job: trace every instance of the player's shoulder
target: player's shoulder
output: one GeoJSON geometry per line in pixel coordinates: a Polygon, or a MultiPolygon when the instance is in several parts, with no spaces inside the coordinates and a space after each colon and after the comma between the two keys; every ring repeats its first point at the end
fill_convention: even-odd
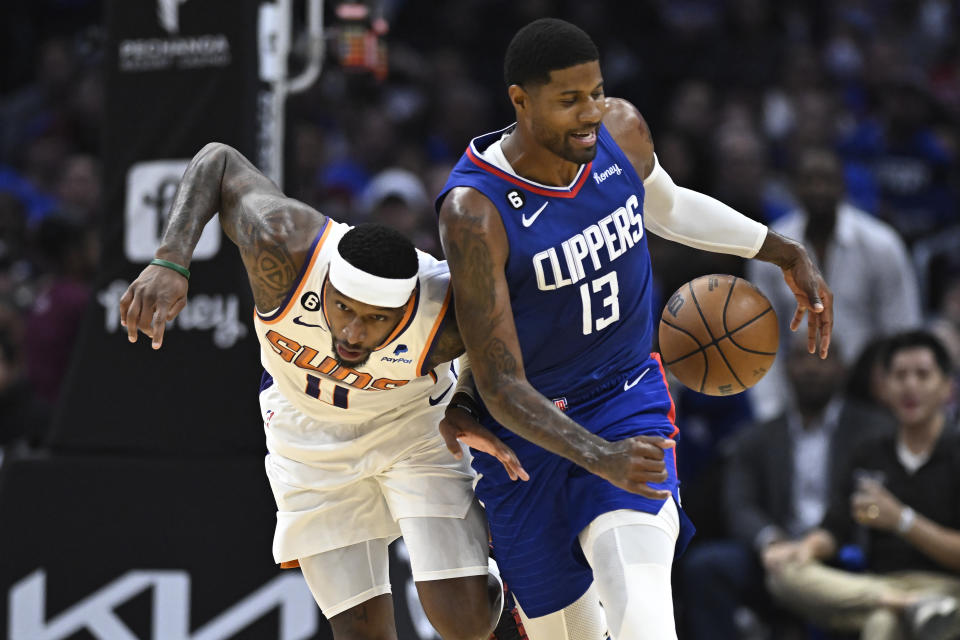
{"type": "Polygon", "coordinates": [[[491,199],[479,186],[470,184],[463,184],[452,187],[444,196],[438,211],[442,223],[453,221],[476,222],[484,216],[497,214],[498,210],[491,199]]]}
{"type": "Polygon", "coordinates": [[[440,260],[425,252],[418,250],[419,266],[419,278],[422,296],[431,301],[441,302],[446,298],[450,283],[450,271],[446,260],[440,260]]]}
{"type": "Polygon", "coordinates": [[[619,144],[620,137],[639,136],[649,139],[651,135],[646,121],[637,107],[626,99],[611,97],[606,97],[606,109],[603,122],[609,132],[619,144]]]}
{"type": "Polygon", "coordinates": [[[653,156],[653,141],[648,125],[639,110],[631,103],[625,99],[608,97],[606,101],[606,109],[603,120],[604,125],[614,142],[626,155],[642,179],[646,178],[652,170],[654,165],[653,156]]]}

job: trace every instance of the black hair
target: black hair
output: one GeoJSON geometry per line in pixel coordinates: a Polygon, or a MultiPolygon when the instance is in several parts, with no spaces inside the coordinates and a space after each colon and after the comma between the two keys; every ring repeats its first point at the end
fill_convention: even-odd
{"type": "MultiPolygon", "coordinates": [[[[871,385],[871,378],[875,365],[881,362],[885,355],[888,337],[883,336],[876,336],[865,344],[848,372],[847,382],[845,392],[848,398],[867,404],[876,404],[878,399],[873,396],[871,385]]],[[[831,353],[835,347],[832,342],[831,353]]]]}
{"type": "Polygon", "coordinates": [[[949,353],[940,340],[933,334],[925,330],[911,330],[891,336],[887,341],[883,359],[884,368],[889,370],[895,355],[900,352],[908,349],[921,348],[929,349],[933,353],[937,366],[945,376],[951,375],[953,367],[949,353]]]}
{"type": "Polygon", "coordinates": [[[598,49],[588,34],[575,25],[559,19],[551,18],[542,18],[529,23],[517,32],[507,48],[504,64],[504,79],[507,85],[544,84],[550,82],[550,72],[599,59],[598,49]]]}
{"type": "Polygon", "coordinates": [[[349,230],[341,239],[338,246],[339,253],[349,264],[369,274],[385,278],[404,279],[417,275],[419,269],[419,261],[415,247],[409,239],[394,229],[381,224],[371,223],[363,223],[349,230]]]}

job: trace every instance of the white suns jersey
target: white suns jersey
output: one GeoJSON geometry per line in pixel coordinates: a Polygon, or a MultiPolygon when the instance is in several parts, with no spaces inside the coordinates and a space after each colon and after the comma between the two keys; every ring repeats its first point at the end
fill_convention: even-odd
{"type": "Polygon", "coordinates": [[[261,359],[265,372],[262,389],[273,383],[302,414],[320,422],[361,423],[396,409],[409,408],[412,403],[435,404],[450,398],[449,390],[456,378],[455,366],[448,362],[426,370],[426,363],[444,327],[450,303],[449,271],[446,262],[419,251],[419,281],[398,326],[361,366],[355,369],[339,365],[333,356],[331,331],[325,315],[322,297],[330,260],[340,239],[351,226],[328,219],[314,241],[298,281],[279,308],[270,314],[255,313],[254,323],[261,346],[261,359]]]}

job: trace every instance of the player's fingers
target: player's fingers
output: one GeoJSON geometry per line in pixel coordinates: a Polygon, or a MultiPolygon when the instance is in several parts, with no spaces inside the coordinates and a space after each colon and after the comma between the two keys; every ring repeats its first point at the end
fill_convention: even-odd
{"type": "Polygon", "coordinates": [[[634,439],[635,443],[639,444],[644,451],[649,450],[654,451],[659,450],[659,455],[655,456],[658,459],[663,458],[663,450],[671,449],[676,446],[676,441],[669,438],[658,436],[636,436],[634,439]]]}
{"type": "Polygon", "coordinates": [[[820,334],[820,358],[826,358],[828,354],[831,341],[833,320],[832,304],[828,304],[824,312],[818,315],[820,326],[819,330],[820,334]]]}
{"type": "Polygon", "coordinates": [[[654,459],[647,457],[637,457],[632,460],[633,468],[641,471],[645,473],[658,473],[663,471],[665,474],[666,464],[664,459],[654,459]]]}
{"type": "Polygon", "coordinates": [[[676,441],[672,439],[663,437],[659,437],[654,440],[654,444],[655,444],[663,450],[675,448],[676,444],[676,441]]]}
{"type": "Polygon", "coordinates": [[[457,438],[460,434],[459,430],[452,425],[451,421],[444,417],[439,424],[439,430],[447,448],[456,459],[462,458],[462,449],[460,443],[457,438]]]}
{"type": "Polygon", "coordinates": [[[662,461],[664,457],[664,450],[654,443],[645,441],[639,441],[634,443],[634,455],[636,459],[647,459],[655,461],[662,461]]]}
{"type": "Polygon", "coordinates": [[[122,296],[119,303],[120,319],[121,325],[125,327],[127,326],[127,312],[132,302],[134,296],[133,289],[133,285],[131,284],[122,296]]]}
{"type": "Polygon", "coordinates": [[[809,303],[809,308],[815,313],[823,312],[824,306],[820,293],[819,279],[814,275],[810,279],[806,280],[803,288],[809,303]]]}
{"type": "Polygon", "coordinates": [[[807,325],[808,329],[807,344],[808,352],[812,354],[817,353],[817,348],[819,332],[819,316],[809,312],[807,325]]]}
{"type": "Polygon", "coordinates": [[[136,342],[137,336],[139,319],[141,314],[142,300],[142,296],[135,292],[130,303],[126,316],[126,327],[128,335],[129,342],[136,342]]]}
{"type": "Polygon", "coordinates": [[[802,305],[798,304],[791,321],[789,326],[790,326],[791,331],[796,331],[801,324],[805,313],[805,309],[802,305]]]}
{"type": "Polygon", "coordinates": [[[171,306],[166,319],[168,322],[172,320],[182,311],[186,304],[187,300],[185,296],[175,301],[175,303],[171,306]]]}
{"type": "Polygon", "coordinates": [[[671,494],[669,490],[655,489],[644,483],[636,485],[631,489],[632,492],[654,500],[661,500],[670,498],[671,494]]]}
{"type": "Polygon", "coordinates": [[[521,479],[525,481],[529,481],[529,475],[522,466],[514,451],[510,448],[501,442],[496,447],[497,452],[496,456],[505,467],[511,480],[521,479]]]}
{"type": "Polygon", "coordinates": [[[166,302],[161,301],[157,303],[151,322],[152,346],[155,350],[161,348],[168,310],[166,302]]]}

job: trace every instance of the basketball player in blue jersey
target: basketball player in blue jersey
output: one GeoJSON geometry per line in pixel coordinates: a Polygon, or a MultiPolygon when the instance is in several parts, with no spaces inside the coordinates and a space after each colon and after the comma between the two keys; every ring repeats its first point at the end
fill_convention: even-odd
{"type": "MultiPolygon", "coordinates": [[[[795,330],[808,311],[808,350],[827,356],[832,318],[832,294],[801,245],[780,236],[708,196],[676,186],[657,161],[647,124],[632,103],[605,96],[596,46],[581,29],[560,20],[542,18],[517,32],[506,53],[505,78],[518,121],[505,129],[473,139],[437,199],[441,236],[450,267],[458,320],[482,403],[477,407],[482,424],[516,452],[531,480],[515,484],[493,458],[479,452],[472,463],[481,476],[475,492],[487,508],[497,560],[517,599],[531,640],[597,640],[604,636],[603,613],[614,640],[675,639],[670,578],[672,560],[694,531],[680,507],[674,450],[674,410],[658,356],[650,353],[653,325],[651,266],[645,231],[701,249],[767,260],[780,266],[799,303],[791,326],[795,330]]],[[[459,409],[447,407],[447,417],[464,434],[472,429],[459,409]]],[[[460,392],[450,406],[464,406],[470,401],[460,392]]]]}
{"type": "MultiPolygon", "coordinates": [[[[162,346],[165,323],[177,315],[186,302],[189,263],[203,228],[218,211],[220,225],[240,250],[256,304],[254,322],[265,372],[259,395],[267,446],[266,471],[278,507],[273,559],[283,566],[298,566],[338,640],[396,639],[388,566],[387,544],[403,534],[420,600],[431,623],[447,640],[487,640],[500,615],[504,598],[501,581],[488,565],[488,533],[483,513],[472,491],[473,473],[464,460],[452,461],[437,430],[456,375],[451,361],[464,351],[450,307],[449,273],[446,264],[418,251],[404,236],[380,224],[348,227],[285,195],[233,148],[211,143],[193,158],[180,183],[156,258],[130,286],[121,301],[121,320],[133,342],[139,329],[151,336],[154,349],[162,346]]],[[[503,640],[518,638],[512,616],[506,611],[495,636],[503,640]]],[[[498,453],[516,477],[524,472],[501,444],[498,453]]]]}

